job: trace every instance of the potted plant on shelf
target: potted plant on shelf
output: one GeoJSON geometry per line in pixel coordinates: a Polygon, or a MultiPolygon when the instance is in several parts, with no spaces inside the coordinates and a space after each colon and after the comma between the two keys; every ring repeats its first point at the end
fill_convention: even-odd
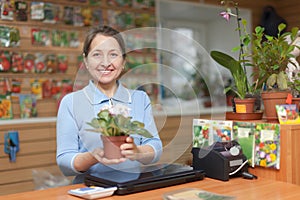
{"type": "Polygon", "coordinates": [[[261,94],[264,105],[265,116],[268,122],[278,122],[278,120],[275,105],[281,104],[285,104],[287,98],[291,91],[288,86],[288,82],[287,69],[289,63],[291,63],[291,58],[295,57],[291,52],[296,48],[298,48],[293,42],[296,38],[298,30],[295,26],[291,31],[283,32],[286,27],[285,23],[278,26],[278,33],[276,37],[267,35],[264,32],[264,28],[259,26],[255,28],[252,39],[252,53],[248,55],[252,58],[252,65],[256,70],[254,76],[256,76],[258,80],[258,87],[263,89],[262,90],[261,94]],[[287,38],[290,38],[292,42],[287,42],[287,38]]]}
{"type": "Polygon", "coordinates": [[[149,138],[153,137],[150,132],[147,131],[144,127],[144,123],[137,121],[132,121],[132,118],[128,116],[128,108],[120,104],[116,104],[115,106],[107,108],[102,109],[97,115],[98,116],[94,118],[89,122],[87,124],[94,128],[86,130],[94,132],[101,134],[101,136],[103,143],[104,157],[112,159],[117,158],[121,158],[122,156],[119,148],[121,144],[125,143],[128,136],[132,134],[137,134],[149,138]]]}
{"type": "Polygon", "coordinates": [[[225,5],[226,11],[220,13],[228,22],[231,16],[236,17],[237,21],[237,30],[239,34],[239,39],[240,45],[232,49],[233,52],[239,51],[239,59],[237,60],[231,56],[219,51],[211,51],[210,54],[213,59],[222,66],[228,69],[231,73],[232,77],[234,81],[234,85],[225,88],[225,93],[232,91],[234,92],[236,96],[234,99],[235,113],[252,113],[261,108],[259,98],[254,98],[254,95],[256,88],[255,84],[251,84],[248,80],[246,68],[250,65],[249,63],[250,61],[245,59],[245,52],[247,52],[251,40],[250,36],[247,32],[247,22],[245,19],[241,19],[239,15],[239,11],[238,4],[233,1],[221,1],[221,4],[225,5]],[[235,8],[236,13],[233,13],[229,7],[232,3],[235,8]],[[255,107],[255,103],[259,105],[255,107]],[[243,30],[244,34],[241,34],[243,30]]]}

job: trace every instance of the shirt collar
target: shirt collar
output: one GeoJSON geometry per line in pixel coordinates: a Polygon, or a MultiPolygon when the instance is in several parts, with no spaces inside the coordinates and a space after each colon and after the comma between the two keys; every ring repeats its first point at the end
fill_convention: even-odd
{"type": "Polygon", "coordinates": [[[83,89],[85,94],[90,102],[90,103],[95,105],[98,104],[111,100],[122,103],[130,104],[132,101],[130,91],[126,88],[124,87],[120,81],[117,81],[118,87],[116,92],[112,98],[107,97],[107,96],[100,91],[94,84],[93,81],[90,80],[88,86],[83,89]]]}

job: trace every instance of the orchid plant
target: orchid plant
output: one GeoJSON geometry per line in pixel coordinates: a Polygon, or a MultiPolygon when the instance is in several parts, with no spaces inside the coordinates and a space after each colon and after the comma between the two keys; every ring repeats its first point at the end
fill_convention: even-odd
{"type": "Polygon", "coordinates": [[[150,132],[144,128],[144,123],[137,121],[132,121],[132,117],[129,116],[129,108],[126,106],[119,104],[115,104],[117,105],[111,106],[103,107],[97,115],[97,117],[93,118],[92,121],[87,123],[89,125],[95,129],[88,129],[86,130],[98,133],[99,133],[105,136],[128,136],[132,134],[136,134],[149,138],[153,137],[150,132]]]}
{"type": "Polygon", "coordinates": [[[239,51],[239,59],[237,60],[231,56],[219,51],[211,51],[211,55],[214,60],[221,65],[226,68],[230,71],[234,80],[234,86],[230,86],[225,89],[225,93],[231,90],[241,99],[245,99],[248,93],[253,93],[255,88],[251,86],[248,80],[247,76],[246,67],[251,65],[249,60],[245,60],[245,56],[249,51],[249,45],[251,41],[251,35],[247,31],[247,21],[241,18],[238,6],[238,3],[234,2],[235,1],[222,0],[221,3],[225,8],[225,10],[219,14],[228,22],[232,17],[236,18],[237,26],[236,31],[238,31],[239,37],[239,46],[233,48],[232,51],[235,52],[239,51]],[[235,9],[235,13],[231,10],[232,5],[235,9]]]}

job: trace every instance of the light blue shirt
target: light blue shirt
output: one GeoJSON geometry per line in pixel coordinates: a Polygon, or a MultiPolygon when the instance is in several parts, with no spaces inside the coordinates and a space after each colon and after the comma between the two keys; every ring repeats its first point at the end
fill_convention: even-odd
{"type": "Polygon", "coordinates": [[[100,175],[103,179],[107,174],[108,178],[112,174],[116,174],[123,171],[130,172],[136,172],[141,164],[137,161],[126,160],[125,162],[119,164],[109,165],[105,165],[98,163],[92,166],[87,172],[83,173],[76,171],[74,167],[74,159],[77,154],[83,152],[92,151],[96,148],[102,148],[103,145],[101,139],[100,134],[88,131],[86,130],[92,128],[87,123],[97,116],[97,114],[104,105],[115,104],[123,104],[129,107],[131,119],[145,123],[145,127],[153,136],[153,138],[147,138],[137,135],[131,135],[133,138],[136,145],[149,145],[154,149],[155,155],[152,163],[157,162],[161,156],[162,150],[162,143],[159,136],[152,113],[151,103],[149,98],[144,91],[136,90],[130,90],[126,88],[118,81],[118,88],[115,94],[112,98],[109,98],[105,95],[90,81],[88,85],[82,89],[68,94],[62,99],[58,111],[56,128],[57,134],[57,156],[56,154],[57,163],[64,175],[69,176],[76,176],[73,182],[78,183],[83,182],[84,175],[86,173],[98,176],[97,172],[102,174],[100,175]]]}

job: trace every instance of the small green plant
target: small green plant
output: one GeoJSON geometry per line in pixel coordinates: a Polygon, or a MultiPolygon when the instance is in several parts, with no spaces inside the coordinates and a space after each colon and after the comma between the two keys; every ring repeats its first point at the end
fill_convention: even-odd
{"type": "Polygon", "coordinates": [[[258,79],[258,87],[263,87],[265,84],[266,86],[265,90],[288,90],[288,78],[286,72],[287,67],[288,63],[292,63],[290,59],[295,57],[292,53],[297,46],[293,44],[296,38],[299,29],[297,27],[293,27],[291,31],[283,32],[286,27],[283,23],[278,26],[278,33],[276,37],[265,34],[263,27],[257,26],[253,34],[252,43],[252,53],[248,55],[252,60],[252,66],[257,69],[255,75],[258,79]],[[291,42],[286,41],[289,36],[291,38],[291,42]]]}
{"type": "Polygon", "coordinates": [[[111,111],[111,109],[103,109],[98,113],[96,118],[93,118],[91,122],[86,123],[95,129],[86,129],[89,131],[100,133],[105,136],[124,136],[134,134],[136,134],[149,138],[153,137],[150,132],[147,131],[144,127],[144,123],[142,123],[138,121],[132,121],[132,118],[121,113],[116,114],[116,113],[111,111]]]}
{"type": "Polygon", "coordinates": [[[240,18],[239,13],[238,3],[231,1],[221,1],[221,4],[225,6],[226,11],[221,12],[220,15],[228,21],[230,20],[230,17],[235,17],[237,20],[237,26],[236,30],[239,34],[239,39],[240,45],[232,49],[232,53],[233,52],[239,51],[239,59],[237,60],[229,55],[219,51],[211,51],[210,55],[214,60],[222,66],[228,69],[231,73],[234,81],[234,85],[225,88],[225,93],[232,91],[236,94],[238,98],[243,99],[247,97],[247,94],[251,94],[254,93],[255,87],[249,83],[246,70],[246,67],[250,66],[249,61],[245,59],[245,52],[249,52],[248,47],[250,43],[250,35],[247,31],[247,21],[240,18]],[[235,13],[233,13],[229,6],[232,4],[235,8],[235,13]]]}

